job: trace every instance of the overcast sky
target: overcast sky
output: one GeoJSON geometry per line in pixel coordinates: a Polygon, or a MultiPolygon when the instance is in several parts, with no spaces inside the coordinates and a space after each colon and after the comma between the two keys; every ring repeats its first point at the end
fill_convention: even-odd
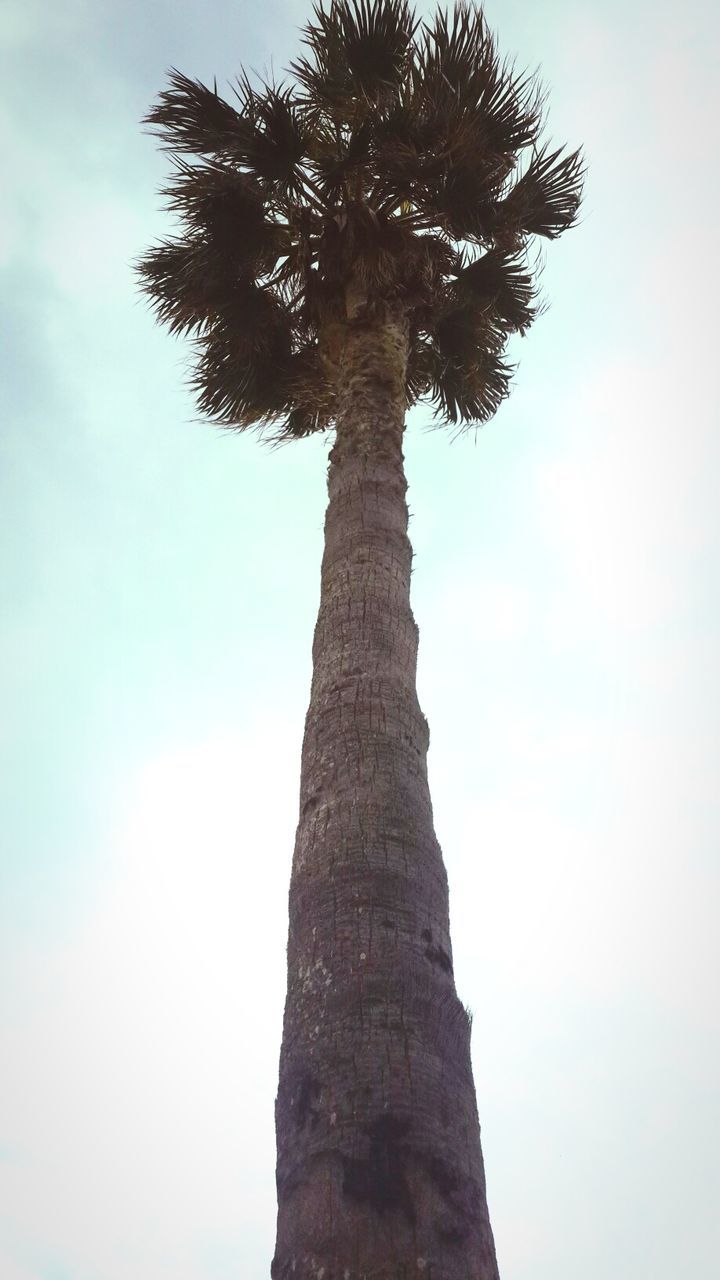
{"type": "MultiPolygon", "coordinates": [[[[172,66],[222,85],[243,67],[281,70],[296,52],[306,0],[248,5],[192,0],[5,0],[0,13],[2,432],[0,436],[1,606],[0,1277],[18,1280],[265,1280],[274,1244],[274,1097],[283,1001],[287,893],[321,551],[327,440],[311,440],[277,451],[199,424],[185,385],[186,349],[157,328],[136,293],[130,261],[169,226],[155,193],[167,166],[138,123],[172,66]]],[[[717,741],[720,715],[717,328],[717,10],[714,1],[491,1],[485,11],[504,48],[548,82],[550,135],[586,149],[589,172],[582,224],[546,252],[547,312],[513,352],[520,362],[512,398],[475,440],[427,431],[429,410],[411,413],[406,448],[415,559],[413,602],[420,629],[419,697],[431,724],[430,775],[438,833],[448,865],[458,990],[474,1011],[473,1049],[491,1210],[503,1280],[712,1280],[720,1253],[717,741]]]]}

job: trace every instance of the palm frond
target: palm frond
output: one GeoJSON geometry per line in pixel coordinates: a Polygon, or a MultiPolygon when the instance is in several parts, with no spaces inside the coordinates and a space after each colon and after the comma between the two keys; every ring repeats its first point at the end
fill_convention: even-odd
{"type": "Polygon", "coordinates": [[[542,95],[535,76],[516,72],[511,62],[501,60],[480,8],[459,3],[450,14],[441,11],[425,26],[417,44],[411,74],[411,91],[389,115],[378,143],[378,156],[384,193],[394,184],[432,216],[453,238],[483,241],[487,235],[486,207],[497,200],[515,167],[518,152],[536,140],[541,122],[542,95]]]}
{"type": "Polygon", "coordinates": [[[247,133],[247,121],[226,101],[199,81],[191,79],[174,68],[169,72],[170,88],[161,92],[157,101],[142,122],[151,126],[149,132],[160,138],[165,148],[177,153],[222,156],[232,155],[242,145],[247,133]]]}
{"type": "Polygon", "coordinates": [[[459,267],[461,260],[454,245],[445,238],[437,234],[418,234],[412,230],[412,238],[406,254],[407,263],[402,273],[405,301],[413,308],[419,319],[426,311],[435,309],[444,296],[447,280],[459,267]]]}
{"type": "Polygon", "coordinates": [[[345,294],[337,279],[329,278],[328,273],[313,265],[306,273],[297,326],[306,330],[319,331],[329,323],[343,323],[346,317],[345,294]]]}
{"type": "Polygon", "coordinates": [[[319,188],[326,203],[331,205],[338,202],[352,191],[356,194],[362,187],[362,170],[371,160],[374,141],[373,121],[363,118],[344,135],[324,130],[323,143],[316,148],[312,158],[313,168],[316,175],[319,188]]]}
{"type": "Polygon", "coordinates": [[[322,357],[318,341],[313,339],[294,353],[291,359],[288,381],[292,406],[286,418],[280,421],[274,429],[272,438],[275,443],[280,443],[293,439],[297,439],[329,428],[332,422],[335,405],[335,394],[326,364],[322,357]]]}
{"type": "Polygon", "coordinates": [[[436,350],[432,350],[431,363],[432,369],[427,393],[436,410],[436,418],[440,424],[458,424],[465,426],[475,423],[484,423],[493,417],[502,402],[509,393],[512,370],[496,352],[479,349],[471,361],[466,362],[458,358],[446,359],[436,350]]]}
{"type": "Polygon", "coordinates": [[[243,262],[231,262],[205,241],[196,238],[179,241],[167,240],[151,248],[137,265],[142,288],[160,320],[174,333],[204,332],[218,324],[233,332],[237,343],[255,348],[267,341],[267,335],[288,325],[285,305],[273,290],[259,285],[243,268],[243,262]]]}
{"type": "Polygon", "coordinates": [[[244,266],[259,273],[271,271],[283,250],[287,251],[290,242],[288,229],[267,217],[263,190],[256,178],[224,162],[214,161],[200,165],[190,165],[180,157],[174,157],[175,172],[173,180],[163,191],[168,209],[180,217],[191,236],[206,239],[231,268],[244,266]]]}
{"type": "Polygon", "coordinates": [[[286,417],[277,422],[268,438],[271,444],[278,445],[305,438],[319,431],[327,430],[330,424],[325,421],[319,411],[296,402],[290,410],[286,417]]]}
{"type": "Polygon", "coordinates": [[[513,156],[498,154],[488,143],[476,113],[444,87],[444,98],[434,99],[423,93],[407,104],[403,104],[378,125],[374,159],[377,175],[372,196],[382,207],[391,208],[408,201],[419,211],[426,225],[440,228],[451,238],[483,240],[487,229],[483,211],[500,196],[514,162],[513,156]]]}
{"type": "Polygon", "coordinates": [[[216,327],[222,330],[238,349],[256,352],[272,351],[279,355],[291,349],[292,318],[274,290],[257,284],[252,280],[241,278],[223,300],[217,311],[216,327]]]}
{"type": "Polygon", "coordinates": [[[371,104],[385,106],[397,95],[403,83],[413,38],[417,25],[406,0],[331,0],[328,9],[320,3],[314,6],[314,21],[306,27],[303,37],[311,56],[294,61],[291,68],[311,104],[331,114],[338,112],[350,121],[361,117],[371,104]]]}
{"type": "Polygon", "coordinates": [[[253,89],[246,77],[240,77],[235,90],[247,125],[243,142],[233,154],[233,158],[248,169],[269,190],[298,194],[302,182],[301,163],[306,158],[311,135],[311,127],[305,115],[300,111],[293,85],[264,85],[261,93],[253,89]]]}
{"type": "Polygon", "coordinates": [[[475,129],[475,146],[487,155],[506,159],[535,140],[541,121],[542,95],[535,76],[527,73],[517,73],[512,62],[500,59],[494,38],[479,6],[456,3],[452,16],[440,10],[424,28],[422,40],[418,49],[413,81],[415,97],[427,101],[437,113],[451,106],[458,107],[475,129]]]}
{"type": "Polygon", "coordinates": [[[434,326],[432,336],[440,354],[448,360],[471,364],[479,349],[501,350],[505,341],[505,335],[495,322],[491,311],[475,300],[459,302],[449,294],[445,307],[441,310],[434,326]]]}
{"type": "Polygon", "coordinates": [[[463,147],[471,152],[474,145],[474,131],[456,102],[452,100],[439,105],[420,96],[415,96],[396,107],[387,117],[376,124],[375,165],[377,175],[373,190],[373,198],[390,207],[408,201],[430,212],[428,203],[443,184],[449,171],[464,154],[463,147]]]}
{"type": "Polygon", "coordinates": [[[547,146],[534,152],[526,172],[515,184],[507,196],[498,203],[492,213],[491,225],[495,234],[505,238],[519,237],[535,234],[554,239],[575,223],[579,209],[584,175],[584,166],[579,150],[563,156],[561,148],[551,152],[547,146]]]}
{"type": "Polygon", "coordinates": [[[456,288],[460,297],[474,301],[489,311],[503,330],[525,333],[537,315],[537,309],[533,304],[537,296],[533,279],[523,258],[496,250],[491,250],[480,257],[464,263],[456,275],[456,288]]]}
{"type": "Polygon", "coordinates": [[[278,327],[268,329],[261,335],[255,333],[252,346],[228,326],[220,326],[200,341],[197,361],[191,382],[200,412],[220,425],[240,429],[260,423],[265,423],[288,411],[291,407],[288,388],[291,360],[290,333],[278,327]]]}
{"type": "Polygon", "coordinates": [[[487,309],[473,301],[459,302],[449,291],[427,338],[420,342],[420,358],[410,361],[410,371],[416,388],[428,396],[435,406],[438,420],[451,424],[486,421],[494,414],[502,400],[508,393],[511,370],[502,359],[505,336],[487,309]]]}
{"type": "Polygon", "coordinates": [[[427,202],[435,213],[438,220],[452,238],[459,241],[466,240],[483,242],[487,240],[488,227],[486,211],[488,204],[489,189],[495,184],[490,176],[483,173],[481,168],[458,164],[451,167],[432,193],[428,193],[427,202]]]}
{"type": "Polygon", "coordinates": [[[414,405],[427,394],[432,384],[437,356],[428,340],[421,337],[419,327],[415,326],[410,338],[408,362],[406,373],[406,397],[409,408],[414,405]]]}
{"type": "Polygon", "coordinates": [[[212,321],[222,300],[232,286],[226,275],[219,273],[206,244],[196,238],[177,241],[165,240],[149,249],[136,265],[141,287],[161,323],[167,324],[172,333],[181,334],[200,330],[212,321]]]}
{"type": "Polygon", "coordinates": [[[510,61],[501,62],[495,52],[492,65],[478,103],[478,114],[482,123],[482,133],[491,154],[509,159],[522,149],[535,143],[541,129],[544,93],[535,76],[525,72],[518,74],[510,61]]]}

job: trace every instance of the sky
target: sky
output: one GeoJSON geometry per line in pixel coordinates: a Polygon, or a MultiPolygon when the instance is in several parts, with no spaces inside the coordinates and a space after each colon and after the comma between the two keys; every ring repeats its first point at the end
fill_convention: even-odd
{"type": "MultiPolygon", "coordinates": [[[[274,1251],[274,1099],[285,981],[286,904],[319,577],[328,439],[312,439],[279,450],[200,424],[186,385],[187,355],[139,301],[131,261],[169,227],[156,193],[168,167],[138,123],[173,67],[222,86],[243,67],[281,71],[296,53],[307,0],[270,0],[262,6],[161,0],[5,0],[0,13],[0,134],[4,159],[0,214],[0,524],[0,1277],[18,1280],[262,1280],[274,1251]]],[[[491,1210],[502,1280],[711,1280],[720,1253],[717,782],[720,541],[716,367],[717,229],[718,8],[711,3],[490,0],[485,12],[504,49],[549,85],[549,136],[585,149],[589,174],[581,224],[543,254],[547,311],[511,353],[519,363],[512,396],[483,431],[452,441],[420,406],[409,415],[406,451],[415,564],[412,601],[420,628],[419,695],[431,727],[429,766],[437,830],[448,866],[457,990],[474,1012],[473,1053],[491,1210]]]]}

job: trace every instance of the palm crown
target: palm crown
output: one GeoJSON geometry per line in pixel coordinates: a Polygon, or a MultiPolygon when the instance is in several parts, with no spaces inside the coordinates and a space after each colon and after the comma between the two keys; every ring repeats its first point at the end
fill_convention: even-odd
{"type": "Polygon", "coordinates": [[[271,426],[277,438],[298,438],[333,423],[337,339],[345,324],[373,322],[389,304],[403,309],[409,324],[407,404],[427,396],[441,421],[462,424],[487,421],[507,393],[510,371],[502,356],[510,333],[525,333],[537,312],[535,284],[526,256],[532,236],[557,237],[576,220],[583,172],[579,152],[565,154],[542,143],[542,96],[537,80],[501,60],[481,10],[461,5],[420,25],[405,0],[331,0],[328,9],[318,5],[303,37],[308,53],[292,65],[293,82],[253,87],[244,74],[234,88],[236,106],[176,70],[146,120],[172,155],[175,175],[164,193],[181,222],[182,236],[151,247],[139,264],[143,288],[172,332],[193,334],[197,358],[193,380],[201,413],[228,427],[271,426]],[[350,288],[361,300],[348,322],[347,296],[350,288]]]}

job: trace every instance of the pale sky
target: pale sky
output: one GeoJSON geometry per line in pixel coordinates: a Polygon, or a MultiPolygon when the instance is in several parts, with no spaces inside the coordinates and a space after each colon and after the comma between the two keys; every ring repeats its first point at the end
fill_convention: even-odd
{"type": "MultiPolygon", "coordinates": [[[[286,903],[319,576],[327,439],[274,450],[199,423],[184,383],[187,349],[158,329],[137,294],[130,261],[169,226],[156,194],[168,167],[138,122],[174,67],[221,85],[242,68],[281,70],[296,53],[306,0],[248,5],[161,0],[5,0],[0,12],[2,177],[0,247],[2,340],[0,722],[0,1280],[267,1280],[274,1242],[274,1099],[284,991],[286,903]]],[[[547,250],[543,283],[550,307],[512,354],[520,361],[512,397],[475,440],[427,431],[428,409],[410,415],[406,449],[415,560],[413,603],[420,630],[419,697],[431,725],[430,776],[438,832],[448,866],[458,991],[474,1012],[473,1051],[491,1208],[502,1280],[714,1280],[720,1255],[717,744],[720,715],[717,331],[718,13],[714,0],[650,3],[491,0],[485,11],[505,50],[541,72],[550,89],[549,134],[586,151],[589,170],[582,224],[547,250]]]]}

